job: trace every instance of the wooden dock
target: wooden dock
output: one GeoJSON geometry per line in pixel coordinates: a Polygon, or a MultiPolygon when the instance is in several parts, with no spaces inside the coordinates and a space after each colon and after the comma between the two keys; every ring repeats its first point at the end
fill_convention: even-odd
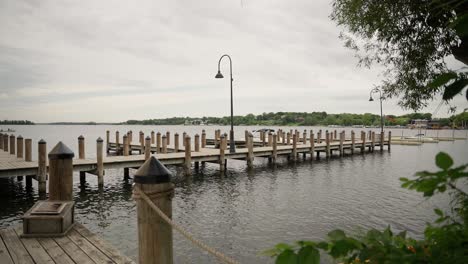
{"type": "Polygon", "coordinates": [[[133,260],[123,255],[117,250],[101,239],[82,225],[77,223],[73,227],[66,236],[60,237],[21,238],[22,228],[20,225],[13,227],[0,230],[0,263],[5,264],[51,264],[55,263],[59,264],[69,264],[82,263],[97,264],[105,263],[126,264],[135,263],[133,260]]]}

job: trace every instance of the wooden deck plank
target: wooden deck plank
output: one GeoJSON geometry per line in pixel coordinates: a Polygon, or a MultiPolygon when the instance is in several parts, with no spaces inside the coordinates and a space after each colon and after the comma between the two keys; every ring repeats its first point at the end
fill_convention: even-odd
{"type": "Polygon", "coordinates": [[[16,233],[13,229],[9,228],[10,229],[4,229],[0,230],[0,234],[3,239],[11,257],[14,263],[23,264],[32,264],[34,263],[31,257],[28,252],[24,247],[16,233]]]}
{"type": "Polygon", "coordinates": [[[67,237],[66,236],[64,237],[58,237],[54,238],[55,242],[71,257],[71,259],[77,263],[90,264],[94,264],[95,262],[87,255],[82,251],[80,249],[76,244],[67,237]]]}
{"type": "Polygon", "coordinates": [[[0,236],[0,263],[5,264],[13,264],[13,260],[12,260],[8,251],[4,243],[2,238],[0,236]]]}
{"type": "MultiPolygon", "coordinates": [[[[23,245],[29,253],[35,263],[46,264],[56,264],[53,260],[41,245],[36,238],[20,238],[20,242],[21,241],[23,245]]],[[[18,236],[19,237],[21,236],[22,232],[22,227],[23,226],[19,225],[14,228],[14,230],[18,236]]]]}
{"type": "Polygon", "coordinates": [[[96,263],[107,263],[111,264],[115,263],[107,256],[100,251],[97,247],[92,244],[79,233],[75,230],[70,230],[67,235],[68,238],[72,241],[96,263]]]}
{"type": "Polygon", "coordinates": [[[47,252],[55,262],[55,263],[66,264],[75,264],[75,263],[57,243],[51,238],[38,238],[37,240],[41,245],[47,252]]]}
{"type": "Polygon", "coordinates": [[[115,263],[120,264],[134,264],[135,262],[126,256],[123,255],[117,250],[102,240],[95,234],[90,231],[85,227],[83,225],[76,223],[73,229],[79,233],[102,252],[114,261],[115,263]]]}

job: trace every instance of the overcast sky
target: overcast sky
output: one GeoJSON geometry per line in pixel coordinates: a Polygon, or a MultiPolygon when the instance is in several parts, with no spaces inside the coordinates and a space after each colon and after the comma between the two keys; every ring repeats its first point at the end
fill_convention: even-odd
{"type": "MultiPolygon", "coordinates": [[[[329,0],[314,1],[232,0],[192,1],[106,1],[102,0],[58,1],[39,1],[1,0],[0,5],[0,119],[26,119],[38,122],[67,121],[124,121],[130,119],[162,118],[176,116],[229,116],[229,79],[215,79],[219,57],[227,52],[233,59],[235,114],[287,111],[340,113],[345,112],[363,113],[368,112],[379,114],[378,102],[368,102],[369,90],[380,81],[379,69],[357,68],[353,52],[345,48],[338,38],[340,30],[329,18],[331,7],[329,0]]],[[[384,114],[401,114],[405,112],[396,105],[396,101],[385,101],[384,114]]],[[[461,95],[452,103],[461,109],[466,106],[466,101],[461,95]]],[[[221,72],[228,77],[229,65],[227,60],[222,62],[221,72]]],[[[442,107],[437,115],[447,116],[447,107],[442,107]]],[[[439,101],[424,110],[433,113],[439,101]]]]}

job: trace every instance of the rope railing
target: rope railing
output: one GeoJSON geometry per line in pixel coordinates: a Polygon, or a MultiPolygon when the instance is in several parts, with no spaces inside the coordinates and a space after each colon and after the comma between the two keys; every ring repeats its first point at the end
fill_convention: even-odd
{"type": "Polygon", "coordinates": [[[162,212],[160,208],[156,206],[150,198],[137,186],[133,187],[144,201],[145,200],[152,209],[169,225],[190,241],[201,249],[211,254],[220,260],[221,262],[229,264],[240,264],[237,261],[227,256],[213,248],[207,245],[201,241],[195,238],[192,234],[187,231],[181,226],[174,222],[168,216],[162,212]]]}

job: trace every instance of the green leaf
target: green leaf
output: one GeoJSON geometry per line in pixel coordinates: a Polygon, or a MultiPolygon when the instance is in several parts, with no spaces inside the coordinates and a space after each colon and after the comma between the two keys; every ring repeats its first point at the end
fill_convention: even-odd
{"type": "Polygon", "coordinates": [[[348,241],[344,240],[340,240],[336,242],[335,242],[330,252],[330,255],[336,258],[338,257],[342,257],[346,256],[349,252],[357,248],[356,247],[356,246],[348,241]]]}
{"type": "Polygon", "coordinates": [[[298,254],[298,263],[301,264],[319,264],[320,262],[320,255],[319,251],[311,246],[308,246],[301,248],[298,254]]]}
{"type": "Polygon", "coordinates": [[[432,82],[427,85],[431,88],[436,88],[441,86],[444,85],[451,80],[456,78],[457,76],[458,75],[454,72],[448,72],[440,74],[432,81],[432,82]]]}
{"type": "Polygon", "coordinates": [[[344,232],[345,231],[339,230],[341,229],[338,229],[334,230],[328,233],[328,237],[332,240],[338,240],[346,238],[346,236],[344,232]]]}
{"type": "Polygon", "coordinates": [[[317,244],[316,247],[320,249],[327,250],[328,250],[329,246],[330,245],[326,242],[321,242],[317,244]]]}
{"type": "Polygon", "coordinates": [[[410,180],[408,178],[402,177],[398,179],[403,182],[407,182],[410,180]]]}
{"type": "Polygon", "coordinates": [[[456,95],[461,92],[464,87],[468,85],[468,79],[459,79],[444,88],[446,89],[445,90],[443,94],[443,100],[449,100],[453,98],[456,95]]]}
{"type": "Polygon", "coordinates": [[[443,212],[439,209],[438,208],[434,209],[434,211],[437,215],[442,216],[443,216],[443,212]]]}
{"type": "Polygon", "coordinates": [[[275,248],[282,251],[288,250],[292,250],[292,246],[289,245],[284,243],[280,243],[276,245],[275,244],[275,248]]]}
{"type": "Polygon", "coordinates": [[[455,30],[460,37],[467,36],[468,34],[468,14],[463,16],[462,16],[456,20],[455,30]]]}
{"type": "Polygon", "coordinates": [[[285,250],[278,256],[275,263],[278,264],[297,264],[298,262],[298,256],[291,250],[285,250]]]}
{"type": "Polygon", "coordinates": [[[453,160],[452,159],[447,153],[443,152],[439,152],[436,156],[436,165],[440,168],[446,170],[450,168],[453,164],[453,160]]]}

